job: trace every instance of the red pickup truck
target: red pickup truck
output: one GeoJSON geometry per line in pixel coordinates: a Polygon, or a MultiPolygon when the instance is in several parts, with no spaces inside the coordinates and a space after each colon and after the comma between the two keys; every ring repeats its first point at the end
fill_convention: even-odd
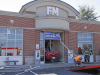
{"type": "Polygon", "coordinates": [[[45,57],[46,61],[52,61],[53,63],[54,60],[59,61],[60,53],[59,51],[49,51],[49,49],[45,49],[45,57]]]}

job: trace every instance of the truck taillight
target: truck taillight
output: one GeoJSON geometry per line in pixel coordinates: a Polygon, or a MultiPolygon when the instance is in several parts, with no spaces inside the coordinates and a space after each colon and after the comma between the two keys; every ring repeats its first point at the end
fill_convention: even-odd
{"type": "Polygon", "coordinates": [[[48,56],[48,54],[45,55],[48,56]]]}
{"type": "Polygon", "coordinates": [[[46,56],[49,56],[49,54],[46,54],[46,56]]]}

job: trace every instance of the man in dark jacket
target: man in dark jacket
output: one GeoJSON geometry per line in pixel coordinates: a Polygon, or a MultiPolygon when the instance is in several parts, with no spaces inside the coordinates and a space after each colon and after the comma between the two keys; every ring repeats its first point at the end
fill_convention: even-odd
{"type": "Polygon", "coordinates": [[[86,63],[88,59],[88,63],[90,63],[90,58],[91,52],[87,46],[86,44],[83,51],[83,52],[85,56],[84,55],[85,63],[86,63]]]}

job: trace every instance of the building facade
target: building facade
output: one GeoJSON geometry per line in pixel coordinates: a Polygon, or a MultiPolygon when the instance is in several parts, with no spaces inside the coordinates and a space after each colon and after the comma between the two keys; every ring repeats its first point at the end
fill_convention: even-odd
{"type": "MultiPolygon", "coordinates": [[[[70,5],[66,3],[59,0],[37,0],[30,2],[22,6],[21,11],[20,9],[19,13],[12,12],[0,11],[0,57],[1,61],[0,62],[1,63],[0,65],[4,65],[6,64],[2,61],[5,61],[8,56],[9,58],[9,60],[18,60],[17,65],[28,64],[35,64],[35,50],[40,50],[40,64],[45,64],[45,53],[44,49],[48,47],[50,47],[51,50],[60,52],[60,61],[58,62],[62,62],[69,63],[68,56],[68,50],[64,46],[65,45],[77,55],[84,57],[83,53],[82,54],[82,49],[83,49],[85,44],[87,44],[92,53],[90,57],[90,62],[96,62],[97,60],[98,55],[100,55],[100,45],[99,47],[100,41],[100,22],[96,21],[82,20],[76,19],[76,17],[79,13],[77,10],[70,5]],[[55,40],[57,39],[51,40],[46,40],[45,37],[45,32],[61,33],[60,34],[60,38],[62,43],[64,43],[64,45],[63,45],[60,42],[60,40],[55,40]]],[[[84,58],[83,59],[82,61],[84,61],[84,58]]]]}

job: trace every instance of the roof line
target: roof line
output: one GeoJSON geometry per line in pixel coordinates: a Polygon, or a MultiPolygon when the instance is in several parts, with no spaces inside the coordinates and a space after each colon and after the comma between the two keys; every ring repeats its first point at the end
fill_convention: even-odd
{"type": "Polygon", "coordinates": [[[35,0],[31,1],[27,3],[22,6],[19,12],[20,12],[23,7],[30,3],[37,1],[38,0],[35,0]]]}
{"type": "Polygon", "coordinates": [[[74,9],[80,14],[74,7],[67,3],[63,1],[59,0],[56,0],[62,2],[70,6],[74,9]]]}
{"type": "MultiPolygon", "coordinates": [[[[78,12],[80,14],[74,7],[67,3],[63,1],[59,0],[56,1],[59,1],[68,5],[78,12]]],[[[39,0],[35,0],[30,2],[29,2],[23,5],[22,7],[26,6],[28,4],[39,0]]],[[[20,11],[22,9],[21,7],[20,11]]]]}
{"type": "Polygon", "coordinates": [[[34,0],[32,1],[31,1],[27,3],[22,6],[23,7],[30,3],[37,1],[39,0],[34,0]]]}

